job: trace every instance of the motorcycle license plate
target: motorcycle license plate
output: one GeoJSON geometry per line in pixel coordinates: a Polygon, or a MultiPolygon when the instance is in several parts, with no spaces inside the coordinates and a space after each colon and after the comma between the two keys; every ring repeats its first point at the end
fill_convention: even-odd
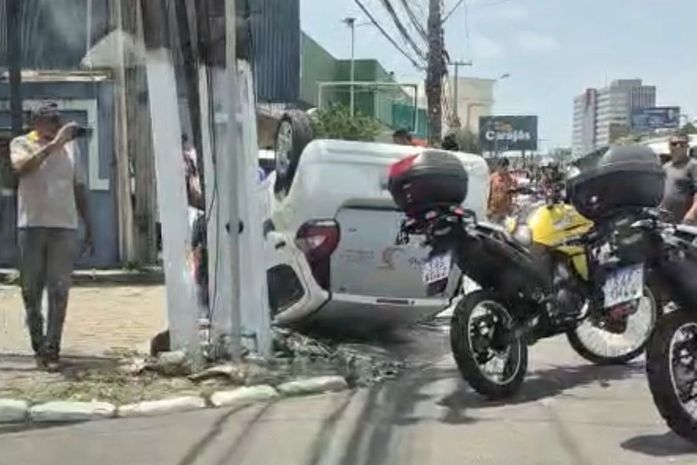
{"type": "Polygon", "coordinates": [[[608,308],[637,299],[641,298],[643,294],[644,280],[644,269],[643,265],[636,265],[627,267],[614,271],[608,278],[605,283],[603,288],[604,294],[604,307],[608,308]]]}
{"type": "Polygon", "coordinates": [[[450,254],[446,254],[442,255],[436,256],[433,257],[422,265],[422,276],[424,283],[431,284],[448,278],[451,270],[451,263],[452,259],[450,254]]]}

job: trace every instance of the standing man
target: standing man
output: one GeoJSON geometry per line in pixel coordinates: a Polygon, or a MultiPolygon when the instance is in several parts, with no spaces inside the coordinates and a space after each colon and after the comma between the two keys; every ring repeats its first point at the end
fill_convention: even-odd
{"type": "Polygon", "coordinates": [[[511,214],[513,210],[513,197],[516,184],[509,171],[510,161],[504,157],[499,160],[496,168],[490,177],[489,188],[488,213],[489,219],[496,223],[503,223],[507,216],[511,214]]]}
{"type": "Polygon", "coordinates": [[[669,144],[670,148],[670,160],[663,166],[666,176],[664,196],[661,207],[669,214],[669,220],[691,224],[697,224],[697,161],[688,157],[689,147],[689,138],[685,135],[675,135],[670,138],[669,144]]]}
{"type": "Polygon", "coordinates": [[[46,102],[32,113],[33,130],[26,135],[13,139],[10,148],[12,165],[19,177],[18,198],[18,236],[19,240],[21,285],[31,343],[39,367],[54,371],[58,369],[59,354],[77,243],[78,213],[85,225],[85,234],[84,254],[92,253],[91,229],[88,217],[86,181],[75,139],[79,129],[76,123],[63,124],[56,103],[46,102]],[[41,308],[43,291],[46,286],[48,293],[48,319],[45,332],[41,308]]]}

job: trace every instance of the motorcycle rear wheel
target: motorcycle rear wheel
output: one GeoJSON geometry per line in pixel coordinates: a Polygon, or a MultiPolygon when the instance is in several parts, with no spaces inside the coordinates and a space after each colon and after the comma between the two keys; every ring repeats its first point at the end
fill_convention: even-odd
{"type": "Polygon", "coordinates": [[[697,351],[694,346],[697,339],[697,314],[683,310],[678,310],[665,314],[657,323],[656,328],[647,346],[647,362],[646,367],[649,386],[655,405],[671,430],[683,438],[697,445],[697,398],[685,401],[681,398],[681,394],[691,397],[697,397],[694,393],[697,383],[697,362],[697,351]],[[693,377],[686,382],[691,385],[690,392],[681,393],[683,386],[678,384],[680,375],[688,375],[693,377]],[[681,341],[679,337],[683,331],[692,332],[693,340],[681,341]],[[687,343],[692,348],[692,354],[687,350],[687,343]],[[693,408],[688,411],[689,402],[693,408]]]}
{"type": "MultiPolygon", "coordinates": [[[[617,335],[586,322],[567,332],[567,339],[576,353],[591,363],[599,365],[623,365],[635,359],[643,353],[658,318],[662,312],[661,306],[657,301],[650,286],[645,286],[644,295],[639,305],[646,305],[646,309],[640,307],[635,314],[629,316],[630,319],[637,319],[637,324],[641,324],[640,333],[635,340],[630,342],[623,351],[613,346],[613,341],[619,343],[617,335]],[[592,347],[589,338],[594,336],[605,347],[592,347]],[[641,321],[642,316],[646,318],[646,322],[641,321]]],[[[628,328],[625,328],[625,333],[621,336],[625,336],[628,328]]]]}
{"type": "Polygon", "coordinates": [[[503,302],[499,300],[495,294],[488,291],[480,290],[467,295],[458,303],[451,320],[450,333],[451,347],[455,361],[462,376],[475,391],[491,400],[507,398],[518,392],[525,378],[528,362],[528,346],[523,337],[512,337],[514,322],[512,314],[503,302]],[[503,361],[502,373],[497,376],[489,372],[485,365],[492,361],[503,361]]]}

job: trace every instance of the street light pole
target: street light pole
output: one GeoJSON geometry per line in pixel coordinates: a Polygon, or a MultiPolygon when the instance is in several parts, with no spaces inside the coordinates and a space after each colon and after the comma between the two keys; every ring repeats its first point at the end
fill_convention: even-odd
{"type": "Polygon", "coordinates": [[[351,48],[350,71],[350,114],[352,118],[354,116],[355,108],[355,91],[354,87],[355,75],[355,24],[356,18],[352,17],[346,17],[343,21],[351,30],[351,48]]]}

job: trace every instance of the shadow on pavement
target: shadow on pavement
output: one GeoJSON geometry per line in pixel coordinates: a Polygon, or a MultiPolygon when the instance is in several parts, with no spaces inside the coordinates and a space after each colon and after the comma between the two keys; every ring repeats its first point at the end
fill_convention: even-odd
{"type": "Polygon", "coordinates": [[[631,451],[655,457],[664,457],[697,453],[697,447],[676,435],[670,432],[660,435],[647,435],[639,436],[629,439],[621,444],[622,448],[631,451]]]}
{"type": "MultiPolygon", "coordinates": [[[[187,453],[178,463],[178,465],[189,465],[194,464],[211,444],[224,433],[225,425],[237,411],[237,409],[229,409],[226,413],[222,414],[214,423],[208,431],[191,447],[187,453]]],[[[227,459],[233,456],[244,443],[246,438],[252,431],[254,426],[269,409],[271,408],[272,404],[266,404],[261,408],[247,424],[241,435],[231,440],[229,445],[218,464],[219,465],[226,463],[227,459]]]]}
{"type": "MultiPolygon", "coordinates": [[[[442,421],[448,423],[471,423],[471,419],[463,416],[463,411],[470,409],[477,409],[534,402],[558,395],[569,389],[597,382],[604,388],[610,387],[609,381],[624,379],[644,371],[642,366],[632,365],[621,367],[605,367],[590,365],[579,365],[575,366],[561,366],[535,371],[525,381],[519,394],[509,399],[498,401],[488,401],[461,383],[457,390],[440,400],[439,405],[447,407],[449,410],[442,421]]],[[[443,377],[460,376],[459,372],[454,369],[443,373],[443,377]]]]}

